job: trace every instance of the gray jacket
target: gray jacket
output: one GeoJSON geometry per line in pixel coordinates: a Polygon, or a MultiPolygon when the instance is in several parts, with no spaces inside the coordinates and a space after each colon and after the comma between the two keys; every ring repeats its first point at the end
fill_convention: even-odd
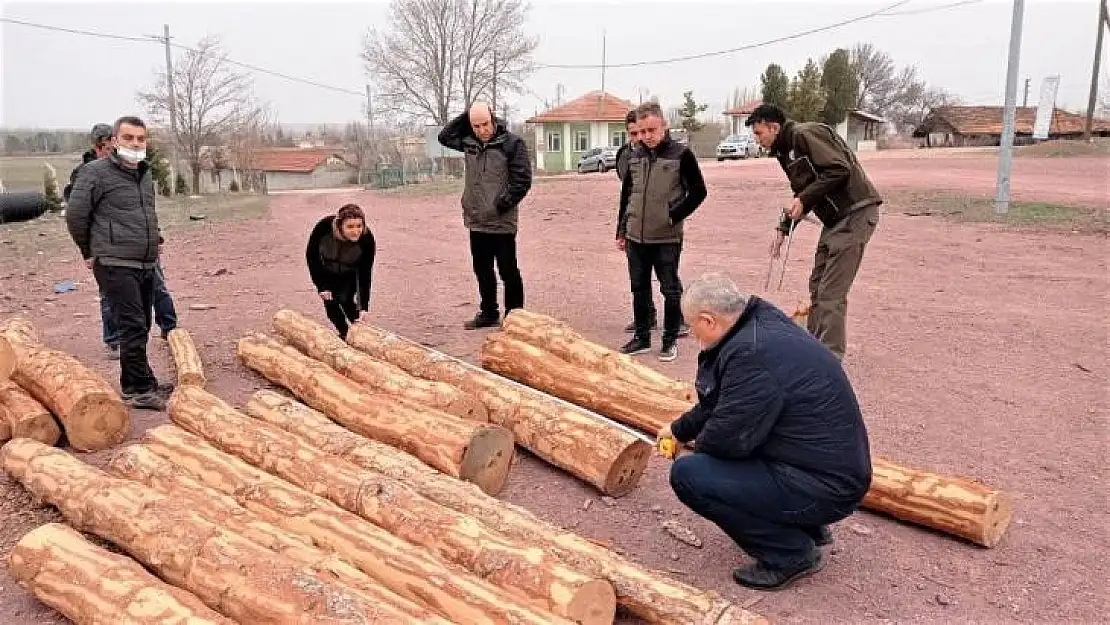
{"type": "Polygon", "coordinates": [[[450,122],[439,135],[438,140],[444,146],[464,153],[466,169],[464,190],[461,201],[465,228],[476,232],[506,234],[516,233],[518,225],[518,206],[530,189],[532,182],[531,164],[524,141],[507,130],[503,121],[497,119],[495,134],[488,142],[482,143],[475,136],[470,124],[468,114],[464,113],[450,122]]]}
{"type": "Polygon", "coordinates": [[[708,194],[695,155],[682,144],[665,138],[654,150],[640,144],[629,150],[627,174],[623,178],[616,236],[640,244],[681,243],[683,238],[683,221],[697,209],[708,194]]]}
{"type": "Polygon", "coordinates": [[[71,236],[85,259],[96,258],[101,264],[143,267],[152,267],[157,260],[161,238],[155,206],[155,191],[148,162],[140,162],[136,169],[125,168],[114,154],[110,157],[90,162],[83,166],[74,184],[66,211],[67,225],[71,236]]]}

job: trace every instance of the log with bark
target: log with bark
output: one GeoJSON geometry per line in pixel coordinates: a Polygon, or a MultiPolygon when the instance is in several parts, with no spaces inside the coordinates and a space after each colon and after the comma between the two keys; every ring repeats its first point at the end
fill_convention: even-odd
{"type": "Polygon", "coordinates": [[[128,557],[111,552],[92,543],[79,533],[63,524],[49,522],[25,534],[14,547],[9,558],[9,568],[13,578],[45,604],[55,609],[77,625],[159,625],[173,623],[187,623],[191,625],[236,625],[233,621],[218,614],[190,593],[161,581],[128,557]]]}
{"type": "Polygon", "coordinates": [[[113,477],[78,460],[63,451],[24,438],[8,442],[0,453],[0,465],[37,498],[54,506],[75,527],[114,543],[169,583],[193,593],[208,606],[239,622],[284,624],[447,623],[442,619],[424,615],[425,610],[381,588],[375,597],[350,589],[240,536],[207,521],[195,513],[188,502],[162,495],[139,483],[113,477]]]}
{"type": "Polygon", "coordinates": [[[13,383],[0,381],[0,442],[13,438],[29,438],[51,446],[58,442],[61,432],[54,418],[47,409],[20,387],[13,383]]]}
{"type": "Polygon", "coordinates": [[[356,465],[402,480],[422,495],[446,507],[474,517],[503,534],[554,553],[566,564],[586,574],[609,580],[616,590],[618,603],[640,618],[652,624],[681,625],[692,623],[753,625],[765,623],[764,619],[712,593],[670,579],[661,573],[642,568],[611,551],[570,532],[541,520],[522,508],[486,495],[472,485],[442,475],[407,454],[358,435],[334,424],[321,413],[296,401],[269,391],[258,391],[245,408],[252,416],[298,436],[306,442],[356,465]]]}
{"type": "Polygon", "coordinates": [[[346,461],[328,455],[280,429],[243,415],[216,397],[192,386],[177,388],[169,404],[170,417],[177,425],[208,440],[215,446],[308,491],[320,494],[398,537],[463,566],[523,600],[560,616],[583,623],[611,623],[615,612],[615,597],[613,587],[604,580],[588,577],[569,568],[548,553],[493,532],[474,519],[426,499],[400,481],[379,473],[363,470],[346,461]]]}
{"type": "Polygon", "coordinates": [[[522,309],[516,309],[508,314],[502,325],[503,332],[525,342],[547,350],[564,360],[674,399],[689,401],[696,401],[696,393],[692,384],[675,380],[642,364],[633,358],[586,339],[567,324],[554,318],[522,309]]]}
{"type": "Polygon", "coordinates": [[[238,344],[238,356],[244,363],[271,381],[290,390],[307,403],[321,410],[345,427],[413,454],[442,472],[478,484],[484,491],[495,494],[500,491],[506,482],[514,451],[513,436],[507,429],[494,425],[463,420],[431,409],[418,409],[389,397],[375,396],[322,363],[306,356],[291,346],[283,346],[263,336],[256,335],[241,339],[238,344]]]}
{"type": "MultiPolygon", "coordinates": [[[[1012,499],[1008,494],[968,479],[944,476],[926,471],[900,466],[882,458],[872,456],[873,474],[871,487],[863,502],[864,507],[907,521],[956,535],[987,547],[996,545],[1011,521],[1013,509],[1012,499]]],[[[506,364],[504,356],[497,357],[496,366],[518,370],[542,390],[554,392],[567,385],[566,378],[596,382],[584,368],[569,368],[560,364],[562,378],[552,379],[534,371],[542,361],[518,349],[514,354],[516,362],[506,364]]],[[[654,422],[648,426],[628,417],[637,409],[632,399],[613,396],[604,384],[589,387],[583,381],[584,388],[575,388],[578,399],[588,396],[590,390],[596,390],[597,398],[582,399],[603,415],[627,422],[651,434],[656,432],[654,422]]],[[[693,405],[688,403],[682,406],[669,406],[661,417],[672,422],[693,405]]],[[[563,327],[560,322],[534,314],[520,316],[538,328],[548,321],[558,327],[563,327]]],[[[653,387],[656,394],[663,394],[670,385],[658,384],[653,387]]],[[[530,336],[546,336],[546,332],[535,330],[530,336]]],[[[491,343],[499,346],[502,342],[492,338],[491,343]]]]}
{"type": "Polygon", "coordinates": [[[11,379],[55,415],[65,432],[70,445],[82,451],[95,451],[110,448],[122,442],[130,433],[130,412],[116,391],[98,374],[70,355],[43,346],[37,339],[29,323],[24,320],[14,320],[0,327],[0,334],[6,337],[16,353],[17,364],[11,379]]]}
{"type": "Polygon", "coordinates": [[[203,388],[207,382],[201,359],[191,336],[187,330],[177,328],[168,332],[167,339],[176,367],[178,385],[195,385],[203,388]]]}
{"type": "Polygon", "coordinates": [[[418,405],[431,407],[462,418],[482,422],[488,422],[488,414],[484,405],[476,398],[448,384],[415,377],[396,366],[373,358],[349,346],[330,330],[291,310],[281,310],[273,317],[273,327],[278,334],[303,353],[326,364],[345,376],[378,393],[412,402],[418,405]]]}
{"type": "Polygon", "coordinates": [[[567,471],[611,496],[622,496],[634,488],[645,469],[651,453],[651,446],[635,435],[579,407],[440,353],[381,329],[359,323],[347,335],[348,344],[376,358],[390,362],[419,377],[448,383],[480,399],[487,407],[491,421],[512,430],[517,442],[547,462],[567,471]]]}
{"type": "Polygon", "coordinates": [[[681,414],[689,408],[689,402],[649,391],[620,379],[566,361],[550,352],[520,340],[503,332],[494,332],[487,335],[478,357],[481,366],[485,369],[546,392],[646,432],[655,433],[674,421],[676,413],[681,414]]]}
{"type": "MultiPolygon", "coordinates": [[[[359,590],[370,591],[382,586],[455,622],[482,625],[532,624],[537,625],[569,625],[570,621],[519,606],[498,589],[475,578],[467,571],[448,567],[380,529],[336,508],[330,513],[330,524],[346,528],[339,533],[312,523],[313,531],[305,531],[304,516],[280,514],[294,509],[292,501],[315,499],[306,492],[288,493],[294,489],[286,483],[274,488],[259,479],[251,483],[251,489],[266,489],[278,496],[287,495],[284,507],[254,511],[244,508],[233,496],[204,485],[185,470],[144,445],[132,445],[117,452],[106,467],[109,472],[147,485],[166,495],[188,500],[198,514],[208,520],[315,570],[326,573],[345,585],[359,590]]],[[[216,457],[208,466],[218,466],[224,454],[201,441],[193,444],[194,453],[216,457]]],[[[180,443],[182,437],[170,438],[180,443]]],[[[322,500],[315,505],[324,508],[322,500]]]]}

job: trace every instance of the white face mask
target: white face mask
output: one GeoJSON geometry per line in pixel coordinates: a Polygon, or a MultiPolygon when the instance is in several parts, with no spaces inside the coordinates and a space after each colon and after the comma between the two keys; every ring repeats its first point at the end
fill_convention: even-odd
{"type": "Polygon", "coordinates": [[[146,157],[146,149],[133,149],[122,146],[116,148],[117,155],[122,159],[129,162],[136,163],[145,159],[146,157]]]}

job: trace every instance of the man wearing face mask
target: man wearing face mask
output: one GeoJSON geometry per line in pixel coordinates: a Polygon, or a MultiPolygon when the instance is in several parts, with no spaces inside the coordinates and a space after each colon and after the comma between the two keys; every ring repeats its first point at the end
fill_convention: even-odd
{"type": "Polygon", "coordinates": [[[124,399],[135,409],[163,410],[172,385],[159,383],[152,372],[147,355],[154,291],[155,274],[161,240],[155,205],[155,193],[149,165],[146,161],[147,128],[140,118],[127,116],[116,121],[113,127],[115,149],[109,157],[91,162],[82,167],[72,190],[66,217],[69,232],[107,299],[120,334],[121,387],[124,399]]]}
{"type": "Polygon", "coordinates": [[[733,570],[735,582],[754,589],[775,590],[820,570],[826,564],[819,547],[833,542],[828,525],[847,517],[857,508],[869,488],[872,474],[867,433],[854,391],[837,357],[775,306],[743,292],[723,275],[708,275],[690,284],[681,298],[683,313],[701,347],[695,384],[699,403],[658,434],[658,438],[694,443],[694,452],[674,461],[669,480],[678,498],[695,512],[716,524],[756,562],[733,570]]]}
{"type": "Polygon", "coordinates": [[[506,313],[524,306],[524,287],[517,260],[516,237],[518,226],[518,206],[530,189],[532,182],[531,165],[524,140],[508,131],[504,121],[496,119],[488,104],[476,103],[467,112],[457,117],[444,127],[438,138],[442,146],[465,153],[465,183],[461,201],[464,225],[469,230],[472,267],[479,285],[480,309],[474,318],[465,322],[464,327],[469,330],[499,326],[500,318],[497,296],[497,277],[494,272],[495,262],[504,286],[504,305],[506,313]]]}

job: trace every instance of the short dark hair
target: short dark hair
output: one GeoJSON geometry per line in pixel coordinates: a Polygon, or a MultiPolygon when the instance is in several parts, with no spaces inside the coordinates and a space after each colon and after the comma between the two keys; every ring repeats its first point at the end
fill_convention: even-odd
{"type": "Polygon", "coordinates": [[[649,101],[639,105],[635,110],[637,120],[641,120],[651,116],[655,116],[661,119],[665,120],[666,118],[661,107],[658,103],[649,101]]]}
{"type": "Polygon", "coordinates": [[[750,127],[758,123],[777,123],[781,125],[786,122],[786,114],[779,106],[769,103],[763,103],[755,108],[745,121],[745,126],[750,127]]]}
{"type": "Polygon", "coordinates": [[[633,110],[629,110],[625,117],[624,121],[626,126],[635,123],[637,120],[636,113],[636,109],[631,109],[633,110]]]}
{"type": "Polygon", "coordinates": [[[107,124],[99,123],[94,125],[90,133],[90,138],[93,145],[98,147],[110,139],[114,135],[112,127],[107,124]]]}
{"type": "Polygon", "coordinates": [[[145,122],[137,116],[123,116],[118,118],[113,125],[113,136],[118,136],[121,126],[125,124],[145,129],[147,128],[145,122]]]}
{"type": "Polygon", "coordinates": [[[352,219],[357,219],[366,222],[365,215],[361,207],[352,203],[341,206],[338,210],[336,216],[336,220],[340,226],[346,221],[352,219]]]}

